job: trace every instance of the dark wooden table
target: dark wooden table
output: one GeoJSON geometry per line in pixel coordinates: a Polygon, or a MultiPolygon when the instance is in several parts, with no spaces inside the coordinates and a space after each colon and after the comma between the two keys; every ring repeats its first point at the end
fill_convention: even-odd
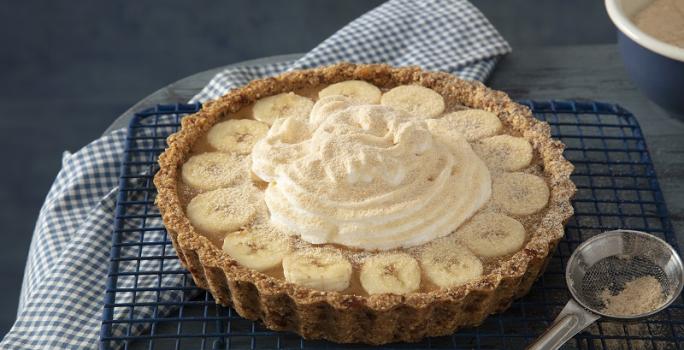
{"type": "MultiPolygon", "coordinates": [[[[519,99],[589,99],[620,104],[635,114],[642,127],[656,170],[679,242],[684,244],[684,122],[671,116],[643,96],[626,75],[615,45],[587,45],[517,49],[501,61],[487,84],[493,88],[502,90],[519,99]]],[[[161,89],[142,100],[117,119],[106,132],[126,126],[134,112],[161,103],[185,102],[202,89],[214,74],[230,65],[199,73],[181,80],[161,89]]],[[[242,62],[234,65],[254,65],[297,58],[300,54],[292,54],[242,62]]]]}

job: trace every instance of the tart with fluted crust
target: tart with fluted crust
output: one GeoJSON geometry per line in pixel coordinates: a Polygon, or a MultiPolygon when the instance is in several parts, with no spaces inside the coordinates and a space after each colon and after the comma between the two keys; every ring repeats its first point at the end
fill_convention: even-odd
{"type": "Polygon", "coordinates": [[[204,105],[201,111],[182,120],[180,131],[168,137],[168,148],[159,158],[160,170],[153,179],[158,191],[156,202],[179,257],[199,287],[207,289],[221,305],[231,306],[245,318],[262,321],[269,329],[295,332],[306,338],[379,344],[450,334],[460,327],[479,325],[489,314],[505,310],[513,300],[525,294],[545,267],[573,211],[570,200],[576,190],[570,178],[573,167],[562,155],[564,145],[550,138],[549,125],[533,118],[529,109],[512,101],[506,94],[446,74],[411,68],[341,63],[333,66],[289,72],[276,77],[254,81],[204,105]]]}

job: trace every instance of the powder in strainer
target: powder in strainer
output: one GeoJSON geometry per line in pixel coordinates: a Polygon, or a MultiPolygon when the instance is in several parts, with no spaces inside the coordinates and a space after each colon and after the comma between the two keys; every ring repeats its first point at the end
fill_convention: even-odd
{"type": "Polygon", "coordinates": [[[661,284],[653,275],[648,275],[637,278],[626,283],[622,290],[615,294],[608,288],[603,289],[600,294],[600,298],[604,305],[601,311],[609,315],[622,316],[631,316],[643,314],[654,310],[661,306],[665,301],[663,295],[663,289],[661,284]]]}

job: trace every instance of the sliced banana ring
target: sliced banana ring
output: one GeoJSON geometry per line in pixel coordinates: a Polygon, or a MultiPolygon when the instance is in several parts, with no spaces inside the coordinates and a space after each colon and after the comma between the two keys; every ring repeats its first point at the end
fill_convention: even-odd
{"type": "Polygon", "coordinates": [[[313,106],[313,101],[306,97],[300,96],[292,92],[289,92],[263,98],[257,101],[253,107],[253,116],[256,120],[264,122],[270,125],[278,118],[297,117],[307,117],[313,106]]]}
{"type": "Polygon", "coordinates": [[[549,189],[544,179],[534,175],[518,172],[514,173],[504,173],[499,176],[494,178],[492,184],[492,199],[495,204],[507,212],[514,215],[529,215],[538,212],[547,205],[549,197],[549,189]]]}
{"type": "Polygon", "coordinates": [[[514,171],[522,169],[530,165],[533,157],[533,150],[531,144],[524,138],[507,135],[499,135],[487,138],[473,144],[473,149],[487,165],[491,169],[499,169],[509,171],[514,171]]]}
{"type": "Polygon", "coordinates": [[[218,150],[225,152],[234,152],[240,154],[249,154],[254,144],[266,134],[269,128],[268,124],[254,120],[248,119],[232,119],[217,124],[210,129],[207,135],[207,140],[210,145],[218,150]]]}
{"type": "Polygon", "coordinates": [[[376,104],[380,103],[382,93],[379,88],[367,82],[359,80],[349,80],[330,85],[320,91],[318,95],[320,99],[327,96],[340,95],[348,97],[360,103],[367,104],[376,104]]]}
{"type": "Polygon", "coordinates": [[[479,278],[483,273],[483,266],[480,260],[471,252],[459,242],[452,237],[448,237],[431,243],[422,248],[420,255],[421,265],[425,274],[429,281],[441,288],[445,288],[458,286],[479,278]]]}
{"type": "Polygon", "coordinates": [[[280,265],[284,256],[288,250],[287,236],[276,234],[271,234],[263,232],[250,230],[243,230],[227,234],[223,241],[223,251],[228,254],[241,265],[259,271],[267,271],[280,265]]]}
{"type": "Polygon", "coordinates": [[[282,263],[285,279],[289,282],[302,286],[314,289],[326,291],[341,291],[348,288],[351,279],[352,269],[351,263],[340,253],[329,249],[319,248],[312,248],[292,253],[285,256],[282,263]]]}
{"type": "Polygon", "coordinates": [[[231,232],[239,229],[249,223],[256,216],[257,200],[253,192],[256,191],[245,185],[246,186],[223,188],[203,193],[196,196],[190,201],[186,209],[187,215],[192,225],[199,230],[208,233],[231,232]]]}
{"type": "Polygon", "coordinates": [[[448,133],[459,132],[470,142],[486,137],[494,135],[500,132],[502,128],[502,124],[498,117],[493,113],[478,109],[467,109],[450,113],[445,115],[441,118],[428,120],[428,126],[433,133],[448,133]]]}
{"type": "Polygon", "coordinates": [[[207,152],[190,157],[183,165],[181,171],[181,177],[183,182],[192,187],[203,191],[216,189],[222,187],[232,186],[243,181],[248,173],[246,158],[235,155],[218,152],[207,152]]]}
{"type": "Polygon", "coordinates": [[[390,293],[399,295],[409,293],[419,289],[421,278],[421,271],[418,263],[414,258],[407,254],[399,253],[391,253],[389,254],[381,254],[373,256],[365,260],[360,272],[360,280],[363,288],[370,294],[375,294],[390,293]]]}
{"type": "Polygon", "coordinates": [[[438,93],[431,89],[416,85],[403,85],[393,88],[381,96],[381,104],[401,110],[420,118],[433,118],[438,116],[444,111],[445,107],[444,98],[438,93]]]}
{"type": "Polygon", "coordinates": [[[456,234],[465,245],[475,254],[484,257],[496,257],[511,254],[521,249],[525,240],[525,230],[522,224],[516,220],[505,215],[491,212],[486,212],[475,216],[465,225],[456,231],[456,234]]]}

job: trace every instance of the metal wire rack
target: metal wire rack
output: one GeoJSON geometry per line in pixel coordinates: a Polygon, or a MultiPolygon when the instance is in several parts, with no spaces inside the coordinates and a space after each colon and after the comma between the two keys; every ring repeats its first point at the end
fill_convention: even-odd
{"type": "MultiPolygon", "coordinates": [[[[180,265],[153,202],[156,193],[151,178],[157,169],[156,159],[165,148],[166,136],[178,129],[181,117],[199,110],[200,105],[162,105],[136,114],[129,127],[121,173],[101,333],[101,347],[105,349],[190,349],[333,348],[341,345],[322,341],[305,340],[295,334],[270,331],[258,323],[241,318],[234,310],[217,305],[209,294],[195,287],[189,274],[180,265]]],[[[566,233],[548,267],[529,294],[516,302],[504,313],[491,316],[479,327],[462,330],[450,336],[427,339],[417,344],[391,344],[385,348],[438,348],[521,349],[545,329],[569,298],[564,279],[565,262],[575,247],[584,240],[603,231],[624,228],[646,231],[665,239],[676,248],[677,244],[643,135],[634,115],[618,105],[595,102],[561,101],[519,101],[532,109],[536,117],[550,123],[553,136],[566,144],[565,156],[577,167],[572,178],[579,190],[574,201],[575,215],[566,226],[566,233]]],[[[631,323],[600,321],[575,337],[565,348],[570,349],[680,349],[684,347],[684,303],[680,296],[670,308],[651,318],[631,323]]],[[[347,347],[362,348],[367,346],[358,344],[347,347]]]]}

